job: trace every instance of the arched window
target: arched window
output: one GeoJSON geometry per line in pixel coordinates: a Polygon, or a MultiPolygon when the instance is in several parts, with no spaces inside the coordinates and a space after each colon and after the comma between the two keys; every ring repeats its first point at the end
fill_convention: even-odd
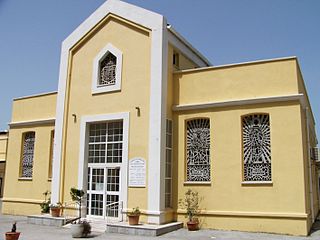
{"type": "Polygon", "coordinates": [[[113,54],[109,52],[106,56],[100,63],[100,74],[98,82],[98,86],[106,86],[115,85],[116,81],[116,71],[117,59],[113,54]]]}
{"type": "Polygon", "coordinates": [[[32,178],[33,172],[33,166],[34,150],[35,136],[35,132],[27,132],[23,134],[23,146],[22,150],[21,169],[21,177],[30,178],[32,178]]]}
{"type": "Polygon", "coordinates": [[[200,119],[195,119],[187,121],[186,136],[186,140],[187,170],[187,181],[203,182],[207,182],[211,180],[210,173],[210,120],[206,118],[202,118],[200,119]]]}
{"type": "Polygon", "coordinates": [[[270,129],[269,114],[253,114],[242,117],[243,141],[243,181],[271,181],[271,156],[270,133],[270,129]]]}
{"type": "Polygon", "coordinates": [[[109,42],[96,56],[93,61],[92,89],[92,94],[104,93],[108,92],[117,91],[121,90],[121,85],[122,63],[122,52],[111,44],[109,42]]]}

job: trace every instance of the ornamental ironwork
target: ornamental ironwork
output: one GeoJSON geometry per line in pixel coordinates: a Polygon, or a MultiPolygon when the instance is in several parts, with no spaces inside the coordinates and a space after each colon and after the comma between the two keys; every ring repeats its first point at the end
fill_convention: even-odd
{"type": "Polygon", "coordinates": [[[242,118],[243,138],[243,147],[244,169],[244,181],[271,181],[271,154],[270,135],[270,131],[269,114],[255,114],[253,115],[246,116],[242,118]]]}
{"type": "Polygon", "coordinates": [[[32,178],[33,166],[34,148],[35,136],[35,132],[29,132],[24,134],[23,148],[22,163],[22,167],[21,176],[23,177],[32,178]]]}
{"type": "Polygon", "coordinates": [[[99,86],[104,86],[115,85],[116,81],[116,67],[117,59],[113,54],[109,53],[108,53],[106,57],[101,61],[100,65],[100,69],[99,86]]]}
{"type": "Polygon", "coordinates": [[[195,119],[187,122],[186,144],[187,152],[187,181],[194,181],[199,182],[206,181],[210,181],[210,119],[195,119]]]}

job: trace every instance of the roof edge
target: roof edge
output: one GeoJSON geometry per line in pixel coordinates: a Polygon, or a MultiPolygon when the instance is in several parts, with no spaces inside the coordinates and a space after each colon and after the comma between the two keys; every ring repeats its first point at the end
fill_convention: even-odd
{"type": "Polygon", "coordinates": [[[191,43],[190,43],[180,34],[169,24],[167,27],[168,30],[177,38],[183,43],[195,54],[205,63],[209,66],[210,66],[214,65],[202,54],[194,47],[193,47],[191,43]]]}
{"type": "Polygon", "coordinates": [[[241,66],[248,65],[258,64],[262,63],[275,62],[279,61],[296,60],[297,62],[297,57],[295,56],[290,56],[288,57],[283,57],[279,58],[267,59],[252,61],[237,63],[227,64],[214,66],[197,68],[182,70],[175,71],[174,74],[185,73],[201,71],[205,71],[207,70],[224,68],[241,66]]]}
{"type": "Polygon", "coordinates": [[[48,92],[42,93],[30,95],[19,97],[13,99],[13,101],[22,100],[30,98],[32,98],[44,96],[56,94],[59,92],[56,91],[52,91],[48,92]]]}

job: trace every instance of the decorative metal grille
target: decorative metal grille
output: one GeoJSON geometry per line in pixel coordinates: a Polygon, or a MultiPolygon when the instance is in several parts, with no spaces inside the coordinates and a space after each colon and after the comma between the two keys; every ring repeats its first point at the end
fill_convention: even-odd
{"type": "Polygon", "coordinates": [[[100,75],[98,85],[100,86],[104,86],[115,85],[116,79],[116,67],[117,59],[113,54],[109,53],[108,53],[106,57],[101,61],[100,66],[100,75]]]}
{"type": "Polygon", "coordinates": [[[270,131],[269,114],[255,114],[253,115],[245,116],[242,120],[243,135],[244,167],[244,181],[271,181],[271,156],[270,135],[270,131]]]}
{"type": "Polygon", "coordinates": [[[187,122],[186,146],[187,148],[187,181],[210,181],[210,119],[194,119],[196,120],[191,120],[187,122]]]}
{"type": "Polygon", "coordinates": [[[34,147],[35,137],[35,132],[28,132],[24,134],[23,145],[22,165],[21,177],[23,177],[32,178],[33,168],[34,147]]]}

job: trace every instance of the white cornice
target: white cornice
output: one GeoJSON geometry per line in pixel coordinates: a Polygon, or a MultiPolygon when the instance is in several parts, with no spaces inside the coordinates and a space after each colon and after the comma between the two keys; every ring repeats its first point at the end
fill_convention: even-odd
{"type": "Polygon", "coordinates": [[[208,59],[206,58],[196,49],[182,36],[170,25],[166,28],[169,30],[168,33],[168,39],[169,43],[170,43],[177,48],[183,53],[191,60],[195,63],[200,67],[207,67],[212,65],[208,59]]]}
{"type": "Polygon", "coordinates": [[[49,95],[57,94],[57,91],[50,91],[52,92],[47,92],[43,93],[30,95],[16,98],[13,99],[13,101],[21,100],[31,98],[44,96],[49,95]]]}
{"type": "Polygon", "coordinates": [[[238,63],[234,63],[230,64],[221,65],[206,67],[197,68],[182,70],[175,71],[174,74],[192,73],[195,72],[202,71],[213,70],[223,68],[234,67],[247,65],[260,64],[272,62],[282,61],[293,60],[297,60],[297,57],[295,56],[289,56],[291,57],[275,58],[271,59],[267,59],[252,61],[238,63]]]}
{"type": "Polygon", "coordinates": [[[49,118],[45,119],[29,120],[26,121],[12,122],[8,124],[11,127],[9,128],[16,127],[21,127],[37,125],[43,125],[54,124],[55,122],[55,118],[49,118]]]}
{"type": "Polygon", "coordinates": [[[173,111],[182,111],[189,110],[206,109],[211,108],[228,107],[257,104],[266,103],[278,102],[293,101],[298,100],[304,107],[305,105],[305,99],[303,94],[292,94],[294,95],[276,96],[272,96],[256,98],[246,99],[242,99],[226,101],[213,102],[199,103],[192,104],[178,105],[174,105],[172,108],[173,111]]]}

